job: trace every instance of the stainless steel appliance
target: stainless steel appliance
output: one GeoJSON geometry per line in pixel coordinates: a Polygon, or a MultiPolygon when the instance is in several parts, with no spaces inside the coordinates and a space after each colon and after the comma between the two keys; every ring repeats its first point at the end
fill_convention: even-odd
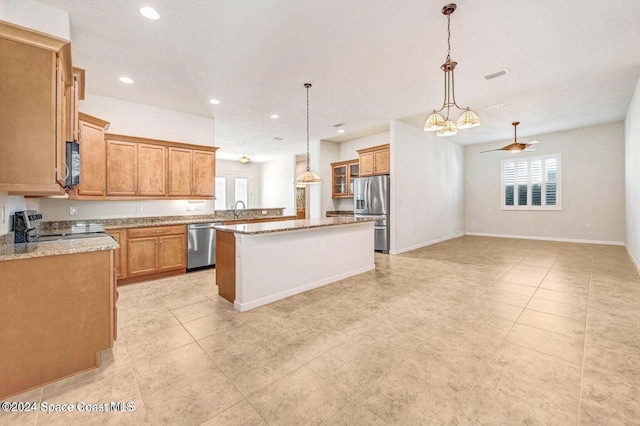
{"type": "Polygon", "coordinates": [[[38,239],[38,228],[39,222],[42,218],[42,216],[37,210],[27,210],[25,211],[16,211],[14,214],[13,224],[14,228],[14,235],[15,243],[25,243],[34,241],[38,239]]]}
{"type": "Polygon", "coordinates": [[[211,223],[190,224],[187,228],[187,271],[201,269],[215,266],[216,239],[214,226],[223,224],[220,222],[215,222],[211,223]]]}
{"type": "Polygon", "coordinates": [[[374,216],[378,217],[374,225],[375,233],[375,250],[388,253],[390,240],[389,223],[390,197],[389,198],[390,184],[389,175],[378,175],[380,176],[360,177],[354,179],[354,217],[369,217],[374,216]]]}
{"type": "Polygon", "coordinates": [[[65,187],[72,187],[80,185],[80,144],[76,142],[72,142],[66,141],[66,161],[65,165],[66,169],[65,187]]]}

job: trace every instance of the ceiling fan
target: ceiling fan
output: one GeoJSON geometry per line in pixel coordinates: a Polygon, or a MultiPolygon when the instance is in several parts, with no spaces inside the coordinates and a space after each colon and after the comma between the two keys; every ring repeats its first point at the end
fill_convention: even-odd
{"type": "Polygon", "coordinates": [[[485,151],[480,152],[483,153],[502,150],[509,151],[513,153],[525,151],[528,152],[532,152],[536,149],[529,146],[537,144],[540,142],[536,140],[526,143],[521,143],[517,141],[517,126],[521,123],[516,121],[511,123],[514,127],[514,142],[501,148],[485,151]]]}

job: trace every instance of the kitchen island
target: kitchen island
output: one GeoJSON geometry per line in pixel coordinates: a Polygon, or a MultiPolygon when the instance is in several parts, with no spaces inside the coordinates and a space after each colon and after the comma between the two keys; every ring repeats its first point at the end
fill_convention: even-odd
{"type": "Polygon", "coordinates": [[[374,269],[374,221],[370,219],[360,219],[337,217],[324,219],[297,220],[237,225],[216,226],[217,263],[216,268],[216,280],[219,290],[219,295],[234,304],[236,310],[245,311],[321,286],[374,269]]]}

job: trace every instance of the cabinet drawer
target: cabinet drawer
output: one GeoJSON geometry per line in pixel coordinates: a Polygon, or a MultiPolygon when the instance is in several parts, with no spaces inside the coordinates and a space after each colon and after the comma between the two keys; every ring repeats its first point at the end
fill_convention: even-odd
{"type": "Polygon", "coordinates": [[[185,225],[174,225],[170,226],[159,226],[155,227],[135,228],[127,230],[127,234],[128,238],[136,238],[151,237],[168,235],[185,234],[185,225]]]}

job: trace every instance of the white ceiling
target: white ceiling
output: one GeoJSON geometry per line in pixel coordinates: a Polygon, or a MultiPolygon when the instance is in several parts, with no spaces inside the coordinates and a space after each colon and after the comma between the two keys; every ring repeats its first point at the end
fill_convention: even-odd
{"type": "MultiPolygon", "coordinates": [[[[70,12],[73,64],[87,70],[87,92],[214,118],[219,158],[236,159],[246,154],[254,161],[265,161],[281,154],[302,154],[306,147],[306,96],[303,84],[310,81],[311,139],[347,140],[387,128],[389,121],[397,118],[420,127],[430,110],[440,108],[443,101],[443,74],[439,67],[446,58],[446,17],[439,12],[447,0],[241,0],[42,0],[70,12]],[[162,15],[159,21],[148,21],[137,10],[144,5],[151,5],[162,15]],[[131,86],[117,80],[124,74],[136,80],[131,86]],[[335,123],[345,123],[343,136],[336,133],[335,123]],[[222,102],[215,106],[207,103],[212,97],[222,102]],[[282,117],[276,121],[268,117],[275,113],[282,117]]],[[[462,145],[512,139],[512,121],[522,121],[517,133],[522,137],[623,119],[640,73],[640,0],[563,0],[457,0],[458,8],[451,18],[452,59],[458,62],[456,73],[456,96],[460,106],[470,106],[482,119],[481,127],[460,132],[451,138],[462,145]],[[487,82],[482,76],[506,68],[510,74],[487,82]],[[504,108],[486,108],[503,102],[504,108]]]]}

